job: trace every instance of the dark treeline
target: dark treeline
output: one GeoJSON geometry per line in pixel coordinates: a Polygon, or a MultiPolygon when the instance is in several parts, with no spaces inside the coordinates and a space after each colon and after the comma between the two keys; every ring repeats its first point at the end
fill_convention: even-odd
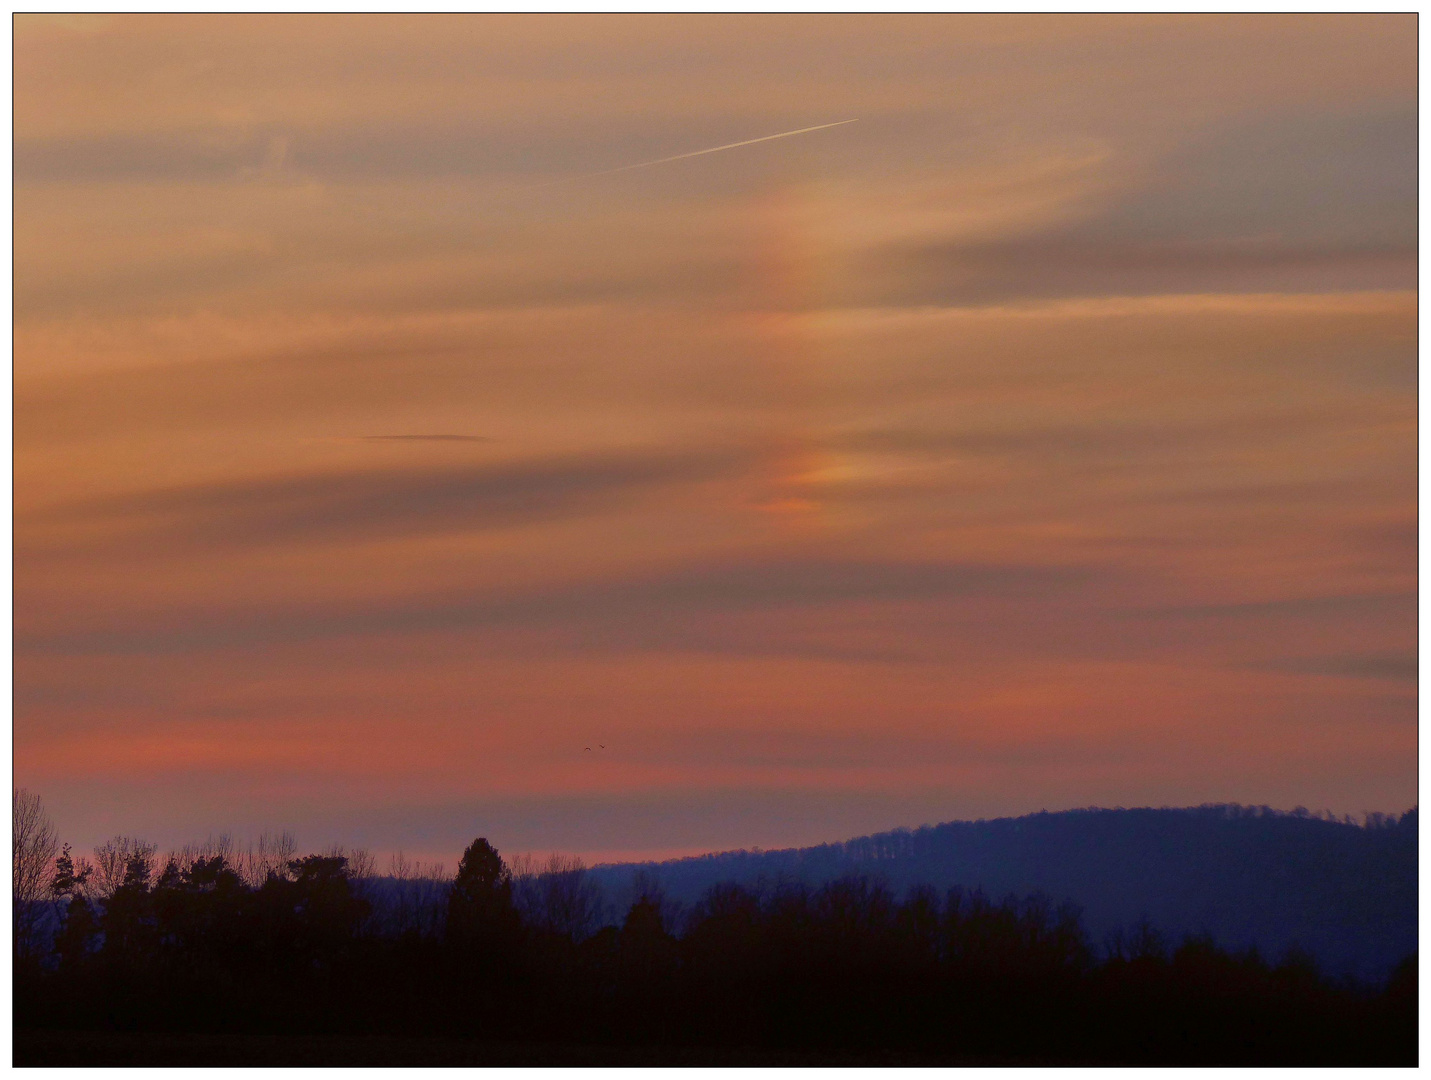
{"type": "Polygon", "coordinates": [[[1232,804],[1191,808],[1088,809],[904,829],[801,849],[726,852],[660,863],[597,868],[592,875],[608,894],[618,895],[636,870],[658,882],[668,900],[690,904],[715,882],[793,879],[816,885],[850,875],[876,876],[900,894],[917,885],[980,887],[993,896],[1042,892],[1079,903],[1088,934],[1098,943],[1121,927],[1148,920],[1172,937],[1207,933],[1229,949],[1256,947],[1274,957],[1294,948],[1312,955],[1323,971],[1380,983],[1418,944],[1418,829],[1415,809],[1399,816],[1368,815],[1365,822],[1232,804]]]}
{"type": "Polygon", "coordinates": [[[438,894],[441,918],[430,917],[432,902],[411,904],[410,916],[393,917],[392,882],[384,893],[354,871],[350,856],[333,853],[271,861],[260,883],[220,852],[157,861],[152,848],[130,844],[103,892],[94,889],[95,868],[64,851],[52,863],[38,931],[15,960],[17,1030],[440,1037],[560,1046],[763,1048],[769,1051],[901,1051],[952,1062],[1219,1064],[1414,1064],[1416,1056],[1414,957],[1381,986],[1331,980],[1295,954],[1272,963],[1253,952],[1229,953],[1205,938],[1168,942],[1147,925],[1093,946],[1074,907],[1036,895],[995,901],[980,893],[915,887],[898,896],[876,880],[851,876],[813,887],[792,881],[755,888],[720,883],[678,913],[651,883],[638,881],[617,925],[601,925],[579,866],[554,864],[542,873],[514,873],[481,838],[467,848],[455,878],[438,894]]]}

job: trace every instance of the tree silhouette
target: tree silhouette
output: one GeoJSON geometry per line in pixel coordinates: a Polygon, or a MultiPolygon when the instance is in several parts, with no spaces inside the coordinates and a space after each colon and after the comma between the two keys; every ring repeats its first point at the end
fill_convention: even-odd
{"type": "Polygon", "coordinates": [[[93,951],[95,938],[99,931],[99,922],[90,903],[83,895],[75,894],[67,903],[54,946],[61,971],[70,971],[82,965],[93,951]]]}
{"type": "Polygon", "coordinates": [[[70,845],[66,842],[55,862],[55,871],[50,884],[50,893],[57,900],[67,900],[82,892],[93,872],[93,867],[83,860],[77,865],[73,858],[70,845]]]}
{"type": "Polygon", "coordinates": [[[220,953],[231,953],[242,939],[245,926],[251,914],[249,890],[238,873],[221,854],[205,858],[194,858],[184,870],[176,859],[169,860],[154,887],[152,900],[162,947],[191,961],[208,961],[220,953]]]}
{"type": "Polygon", "coordinates": [[[477,838],[464,852],[449,894],[446,932],[451,943],[461,947],[483,946],[488,949],[499,949],[514,938],[521,925],[513,900],[511,875],[495,848],[484,838],[477,838]]]}
{"type": "Polygon", "coordinates": [[[293,893],[297,910],[315,925],[329,928],[334,935],[351,936],[364,912],[364,902],[353,893],[347,857],[314,855],[290,862],[290,869],[293,874],[293,893]]]}
{"type": "Polygon", "coordinates": [[[588,877],[583,859],[553,853],[540,867],[529,856],[518,856],[511,870],[514,903],[524,924],[532,928],[573,941],[583,940],[596,930],[601,916],[601,897],[599,887],[588,877]]]}
{"type": "Polygon", "coordinates": [[[153,955],[159,941],[149,885],[152,872],[152,849],[131,851],[120,883],[106,900],[100,924],[104,934],[104,953],[131,962],[153,955]]]}
{"type": "Polygon", "coordinates": [[[630,982],[647,982],[667,976],[674,970],[676,959],[675,939],[665,929],[659,897],[644,895],[637,898],[627,913],[620,932],[619,946],[624,978],[630,982]]]}
{"type": "MultiPolygon", "coordinates": [[[[151,846],[119,838],[102,848],[112,889],[91,887],[96,872],[64,846],[54,863],[45,900],[61,916],[56,933],[15,974],[15,1029],[140,1038],[145,1031],[318,1035],[337,1047],[345,1035],[442,1036],[478,1045],[622,1049],[655,1064],[720,1048],[820,1062],[814,1055],[908,1054],[932,1064],[980,1061],[1134,1064],[1398,1064],[1416,1060],[1416,968],[1413,956],[1385,986],[1330,978],[1295,950],[1271,962],[1253,949],[1228,950],[1209,937],[1165,938],[1143,923],[1095,955],[1077,909],[1036,893],[993,900],[979,889],[896,888],[883,878],[849,874],[815,885],[789,877],[714,885],[691,907],[664,898],[660,880],[638,872],[623,919],[589,934],[588,875],[573,859],[551,859],[544,874],[520,859],[517,878],[484,838],[465,851],[455,882],[431,880],[435,912],[448,912],[447,932],[415,933],[412,919],[370,920],[367,897],[411,883],[411,868],[398,858],[391,878],[354,882],[354,864],[338,850],[261,867],[222,837],[169,855],[156,876],[151,846]]],[[[1367,831],[1370,840],[1392,839],[1398,822],[1367,831]]],[[[250,1043],[218,1044],[246,1054],[250,1043]]]]}
{"type": "Polygon", "coordinates": [[[35,952],[37,932],[47,913],[43,903],[49,866],[59,847],[56,831],[38,796],[23,789],[12,789],[12,865],[13,947],[17,956],[30,956],[35,952]]]}
{"type": "Polygon", "coordinates": [[[122,886],[137,858],[141,864],[152,870],[157,849],[154,845],[137,838],[126,836],[116,836],[94,849],[95,863],[94,887],[101,898],[107,898],[122,886]]]}
{"type": "Polygon", "coordinates": [[[69,971],[80,965],[90,953],[93,941],[99,927],[95,914],[83,892],[93,872],[93,867],[83,860],[77,866],[72,856],[69,844],[65,844],[55,862],[55,872],[50,884],[50,892],[53,899],[62,905],[59,928],[54,941],[54,948],[62,971],[69,971]]]}

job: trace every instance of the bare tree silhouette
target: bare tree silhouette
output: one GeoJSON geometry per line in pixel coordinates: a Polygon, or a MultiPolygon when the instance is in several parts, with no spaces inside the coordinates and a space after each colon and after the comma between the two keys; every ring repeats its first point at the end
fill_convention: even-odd
{"type": "Polygon", "coordinates": [[[264,832],[236,860],[236,868],[244,882],[251,888],[260,888],[271,878],[286,879],[289,873],[288,866],[297,855],[297,843],[293,834],[286,830],[278,833],[264,832]]]}
{"type": "Polygon", "coordinates": [[[137,838],[126,836],[116,836],[94,849],[95,862],[94,891],[100,899],[107,899],[126,883],[126,879],[144,870],[143,884],[147,885],[149,876],[154,869],[157,846],[137,838]]]}
{"type": "Polygon", "coordinates": [[[515,904],[526,924],[576,942],[582,940],[596,931],[602,916],[601,890],[587,874],[585,863],[579,857],[552,853],[544,864],[538,864],[528,855],[517,856],[513,861],[512,872],[515,904]]]}
{"type": "Polygon", "coordinates": [[[58,834],[38,795],[16,787],[12,799],[12,856],[13,948],[18,956],[29,956],[34,952],[36,934],[47,913],[44,901],[47,890],[50,865],[59,849],[58,834]]]}

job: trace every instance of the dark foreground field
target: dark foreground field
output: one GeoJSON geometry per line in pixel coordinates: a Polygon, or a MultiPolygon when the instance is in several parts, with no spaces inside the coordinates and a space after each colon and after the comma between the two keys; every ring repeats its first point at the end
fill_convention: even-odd
{"type": "Polygon", "coordinates": [[[905,1066],[1038,1065],[1047,1062],[905,1052],[797,1051],[753,1047],[743,1048],[513,1044],[453,1039],[368,1036],[296,1036],[224,1034],[162,1034],[50,1031],[16,1032],[13,1064],[18,1067],[159,1067],[276,1066],[299,1067],[381,1066],[576,1067],[728,1066],[845,1067],[905,1066]]]}

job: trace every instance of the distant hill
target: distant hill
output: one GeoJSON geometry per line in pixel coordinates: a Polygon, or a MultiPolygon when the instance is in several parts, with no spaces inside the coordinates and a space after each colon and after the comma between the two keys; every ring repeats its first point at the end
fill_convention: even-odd
{"type": "Polygon", "coordinates": [[[1080,904],[1094,945],[1145,920],[1176,941],[1186,934],[1209,932],[1221,946],[1257,949],[1274,960],[1296,947],[1311,955],[1325,973],[1379,980],[1417,947],[1417,815],[1414,809],[1398,818],[1373,816],[1365,825],[1261,807],[1218,805],[1184,809],[1090,809],[903,829],[804,849],[729,852],[657,863],[605,865],[590,872],[619,911],[638,873],[678,904],[692,904],[716,882],[774,885],[785,880],[816,885],[847,874],[867,874],[899,892],[918,884],[982,890],[992,898],[1038,892],[1080,904]]]}

